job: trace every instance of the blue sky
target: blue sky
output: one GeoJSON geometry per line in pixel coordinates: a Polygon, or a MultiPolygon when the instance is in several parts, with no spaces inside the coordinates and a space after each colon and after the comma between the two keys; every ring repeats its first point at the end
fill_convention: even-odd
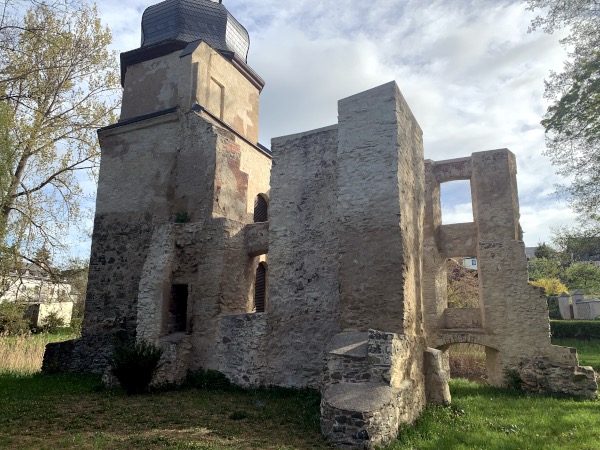
{"type": "MultiPolygon", "coordinates": [[[[337,100],[395,79],[424,131],[425,158],[440,160],[466,156],[473,152],[507,147],[517,155],[521,220],[526,246],[550,240],[550,227],[572,223],[575,216],[566,206],[550,196],[557,178],[548,158],[544,156],[544,132],[539,123],[547,105],[543,97],[543,81],[551,70],[560,70],[566,55],[558,43],[560,36],[526,32],[533,15],[522,1],[466,0],[296,0],[292,2],[269,0],[223,0],[223,4],[249,30],[251,41],[248,63],[266,80],[260,103],[260,142],[269,147],[271,138],[337,123],[337,100]]],[[[113,32],[115,50],[126,51],[139,47],[141,14],[145,8],[158,2],[141,0],[105,0],[97,6],[103,19],[113,32]]],[[[444,188],[444,222],[470,221],[469,195],[458,185],[444,188]]]]}

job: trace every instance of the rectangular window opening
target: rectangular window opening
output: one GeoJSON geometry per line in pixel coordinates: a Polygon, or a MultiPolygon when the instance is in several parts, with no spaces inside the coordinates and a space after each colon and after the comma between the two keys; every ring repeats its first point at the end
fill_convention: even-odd
{"type": "Polygon", "coordinates": [[[171,287],[168,312],[168,333],[185,332],[187,329],[187,312],[188,290],[188,284],[173,284],[171,287]]]}
{"type": "Polygon", "coordinates": [[[468,223],[474,221],[471,191],[470,180],[446,181],[440,185],[440,196],[442,220],[442,224],[468,223]]]}

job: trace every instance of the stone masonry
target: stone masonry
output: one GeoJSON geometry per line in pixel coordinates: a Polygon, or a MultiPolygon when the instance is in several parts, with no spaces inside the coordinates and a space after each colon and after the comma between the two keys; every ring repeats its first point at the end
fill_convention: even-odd
{"type": "Polygon", "coordinates": [[[474,153],[470,157],[436,162],[423,159],[422,131],[394,81],[338,101],[339,123],[327,127],[273,139],[270,151],[258,143],[258,97],[265,82],[245,63],[250,37],[220,2],[208,0],[171,0],[149,7],[142,18],[143,39],[141,48],[122,54],[123,108],[120,122],[98,131],[102,152],[83,333],[77,340],[47,345],[43,370],[107,372],[114,343],[147,340],[164,348],[163,364],[155,380],[177,382],[191,369],[218,369],[238,385],[253,387],[264,385],[319,389],[322,394],[322,431],[334,444],[349,448],[371,448],[395,438],[400,424],[413,422],[428,403],[450,403],[446,350],[455,343],[468,342],[485,345],[489,382],[503,386],[508,369],[519,374],[526,389],[592,398],[598,394],[594,370],[578,366],[576,350],[550,345],[547,305],[541,292],[529,285],[520,226],[514,155],[506,149],[474,153]],[[448,309],[445,264],[447,257],[478,256],[481,308],[448,309]],[[470,179],[474,214],[473,223],[447,225],[441,224],[440,183],[470,179]]]}

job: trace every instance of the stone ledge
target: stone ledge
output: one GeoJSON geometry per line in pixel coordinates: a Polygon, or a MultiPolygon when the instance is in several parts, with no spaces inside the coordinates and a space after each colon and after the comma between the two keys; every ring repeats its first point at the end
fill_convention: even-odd
{"type": "Polygon", "coordinates": [[[354,358],[367,358],[369,333],[365,332],[343,332],[334,336],[330,342],[326,350],[328,353],[341,356],[346,356],[354,358]]]}

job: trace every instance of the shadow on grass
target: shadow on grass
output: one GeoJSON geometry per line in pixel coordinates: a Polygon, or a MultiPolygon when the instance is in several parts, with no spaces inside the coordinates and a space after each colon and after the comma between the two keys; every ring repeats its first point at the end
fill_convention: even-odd
{"type": "Polygon", "coordinates": [[[280,449],[289,448],[328,448],[320,433],[319,422],[319,395],[316,391],[287,389],[225,390],[210,390],[191,388],[181,388],[171,391],[160,390],[144,395],[128,397],[122,389],[113,390],[99,389],[99,376],[54,374],[28,376],[0,375],[0,448],[91,448],[106,449],[157,448],[184,449],[209,448],[213,449],[248,448],[280,449]]]}

